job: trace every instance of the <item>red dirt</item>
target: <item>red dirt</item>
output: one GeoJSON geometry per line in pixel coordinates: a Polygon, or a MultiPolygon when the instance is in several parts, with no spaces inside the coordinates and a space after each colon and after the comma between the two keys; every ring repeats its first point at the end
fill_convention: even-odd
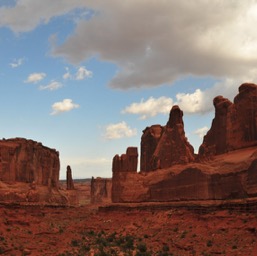
{"type": "Polygon", "coordinates": [[[86,206],[74,208],[7,207],[0,206],[0,255],[36,255],[136,255],[174,255],[178,256],[195,255],[244,255],[253,256],[257,255],[257,217],[254,213],[222,211],[215,211],[203,214],[181,209],[148,211],[135,209],[130,211],[124,211],[98,212],[94,206],[86,206]],[[117,242],[121,238],[126,238],[128,235],[133,241],[134,250],[127,251],[127,254],[122,254],[123,248],[127,247],[121,242],[117,242]],[[148,253],[143,252],[146,246],[148,253]]]}

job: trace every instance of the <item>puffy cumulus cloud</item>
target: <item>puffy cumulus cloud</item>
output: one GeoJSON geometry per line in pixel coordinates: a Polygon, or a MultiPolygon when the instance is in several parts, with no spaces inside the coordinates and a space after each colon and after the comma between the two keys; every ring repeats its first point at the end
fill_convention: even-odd
{"type": "Polygon", "coordinates": [[[44,73],[33,73],[29,75],[28,78],[24,81],[27,83],[37,83],[42,80],[46,77],[46,74],[44,73]]]}
{"type": "Polygon", "coordinates": [[[79,67],[77,72],[75,76],[75,79],[78,80],[83,80],[87,78],[92,77],[93,74],[92,71],[87,70],[84,66],[80,67],[79,67]]]}
{"type": "Polygon", "coordinates": [[[193,133],[197,135],[202,139],[205,135],[209,129],[209,128],[205,126],[205,127],[200,128],[194,131],[193,133]]]}
{"type": "Polygon", "coordinates": [[[257,1],[253,0],[237,1],[239,0],[221,1],[217,0],[173,1],[162,0],[158,1],[139,0],[128,0],[122,1],[116,0],[104,1],[97,0],[93,1],[85,1],[90,8],[94,9],[97,14],[89,20],[82,20],[78,22],[75,32],[60,46],[53,46],[53,55],[64,57],[73,63],[78,63],[95,56],[105,61],[116,63],[119,68],[116,75],[110,82],[110,86],[114,88],[149,87],[170,83],[183,76],[189,75],[204,76],[210,76],[218,78],[229,77],[240,77],[244,74],[248,74],[257,66],[257,34],[253,25],[257,22],[257,1]]]}
{"type": "Polygon", "coordinates": [[[64,99],[63,101],[54,103],[52,106],[52,110],[51,115],[55,115],[60,114],[64,112],[67,112],[80,107],[78,106],[80,105],[73,103],[71,99],[64,99]]]}
{"type": "Polygon", "coordinates": [[[9,65],[13,68],[16,68],[20,66],[24,63],[24,58],[20,58],[18,59],[14,59],[13,62],[12,61],[9,65]]]}
{"type": "Polygon", "coordinates": [[[63,84],[59,82],[53,80],[47,85],[42,85],[38,88],[41,90],[48,90],[53,91],[59,89],[63,87],[63,84]]]}
{"type": "Polygon", "coordinates": [[[0,26],[8,27],[17,33],[30,31],[34,29],[41,24],[46,24],[54,17],[64,15],[70,12],[79,8],[86,8],[87,4],[87,1],[81,0],[60,0],[56,1],[48,0],[40,1],[36,0],[17,0],[14,6],[4,6],[0,7],[0,26]]]}
{"type": "Polygon", "coordinates": [[[131,137],[136,136],[137,132],[136,129],[133,129],[128,126],[126,122],[122,122],[114,124],[109,124],[109,125],[105,127],[105,130],[104,137],[109,140],[115,139],[119,139],[127,137],[131,137]]]}
{"type": "Polygon", "coordinates": [[[173,100],[171,98],[163,97],[155,98],[151,97],[145,101],[142,98],[141,102],[137,103],[133,103],[129,106],[127,106],[123,111],[122,109],[122,113],[126,114],[127,113],[140,115],[140,119],[145,119],[151,117],[153,117],[160,113],[165,114],[169,113],[170,110],[173,104],[173,100]]]}
{"type": "MultiPolygon", "coordinates": [[[[189,113],[196,113],[201,111],[203,103],[203,99],[204,93],[199,89],[197,89],[194,93],[188,94],[190,93],[179,93],[176,95],[177,101],[177,103],[184,112],[189,113]]],[[[206,109],[206,111],[209,111],[209,109],[206,109]]]]}

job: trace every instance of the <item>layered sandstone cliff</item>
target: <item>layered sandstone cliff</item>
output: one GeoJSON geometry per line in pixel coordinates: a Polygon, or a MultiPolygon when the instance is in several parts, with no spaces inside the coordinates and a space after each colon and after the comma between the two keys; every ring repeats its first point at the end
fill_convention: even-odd
{"type": "MultiPolygon", "coordinates": [[[[171,109],[169,121],[166,126],[155,125],[145,129],[142,136],[141,145],[141,170],[138,174],[135,167],[132,172],[132,170],[117,168],[115,163],[122,163],[122,157],[116,156],[113,161],[113,175],[112,202],[142,202],[192,200],[214,200],[243,199],[257,196],[257,85],[253,84],[242,84],[239,88],[239,93],[235,98],[233,103],[221,96],[214,98],[215,115],[211,128],[205,137],[203,143],[200,147],[198,156],[194,155],[192,146],[187,141],[185,137],[183,122],[182,118],[183,112],[176,106],[171,109]]],[[[127,159],[126,155],[123,159],[127,159]]]]}
{"type": "Polygon", "coordinates": [[[34,141],[21,138],[17,138],[13,139],[6,139],[0,140],[0,201],[19,202],[40,202],[44,201],[50,203],[66,203],[66,199],[60,193],[58,189],[59,187],[59,174],[60,168],[59,153],[55,149],[51,149],[42,145],[42,144],[34,141]]]}

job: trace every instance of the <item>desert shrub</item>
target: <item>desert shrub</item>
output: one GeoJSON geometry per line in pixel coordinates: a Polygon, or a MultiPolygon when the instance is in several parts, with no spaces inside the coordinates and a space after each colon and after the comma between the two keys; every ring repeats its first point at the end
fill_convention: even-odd
{"type": "Polygon", "coordinates": [[[210,240],[208,240],[207,243],[207,247],[211,247],[213,244],[214,243],[210,240]]]}
{"type": "Polygon", "coordinates": [[[79,241],[75,239],[74,238],[71,242],[71,246],[76,247],[80,246],[79,245],[79,241]]]}

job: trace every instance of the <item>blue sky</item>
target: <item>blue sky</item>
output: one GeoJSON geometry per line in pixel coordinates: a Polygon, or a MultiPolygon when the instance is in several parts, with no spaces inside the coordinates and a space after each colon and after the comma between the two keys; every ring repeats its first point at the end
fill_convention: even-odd
{"type": "Polygon", "coordinates": [[[178,104],[184,112],[184,120],[186,135],[197,152],[203,136],[210,126],[214,115],[212,101],[215,96],[222,95],[233,101],[241,82],[256,82],[257,66],[257,34],[255,26],[257,19],[257,1],[251,0],[240,1],[234,0],[223,1],[213,0],[178,1],[120,0],[73,0],[44,1],[36,0],[0,0],[0,113],[1,119],[0,136],[4,138],[23,137],[41,142],[46,146],[57,149],[60,153],[61,167],[60,177],[65,178],[66,166],[70,164],[75,178],[87,178],[93,176],[111,177],[112,158],[116,154],[123,154],[128,146],[137,146],[140,153],[140,138],[145,127],[155,124],[165,125],[172,105],[178,104]]]}

